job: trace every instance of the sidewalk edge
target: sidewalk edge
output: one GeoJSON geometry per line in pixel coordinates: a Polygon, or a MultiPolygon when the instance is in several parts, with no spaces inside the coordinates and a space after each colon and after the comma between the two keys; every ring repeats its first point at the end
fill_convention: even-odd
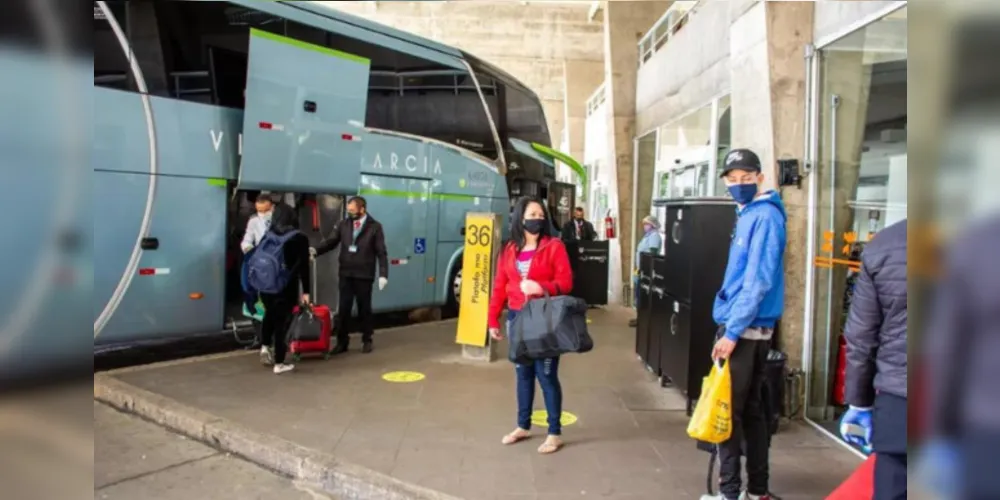
{"type": "Polygon", "coordinates": [[[314,450],[274,436],[258,432],[234,422],[182,404],[170,398],[145,390],[104,374],[96,374],[94,378],[94,399],[126,412],[132,413],[191,438],[248,460],[253,463],[301,481],[317,485],[327,492],[340,498],[363,500],[369,499],[388,500],[462,500],[457,497],[402,481],[382,473],[338,460],[331,455],[314,450]]]}

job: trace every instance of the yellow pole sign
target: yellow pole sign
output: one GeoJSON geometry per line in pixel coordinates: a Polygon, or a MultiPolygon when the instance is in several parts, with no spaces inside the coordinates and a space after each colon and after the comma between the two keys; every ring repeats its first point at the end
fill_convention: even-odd
{"type": "Polygon", "coordinates": [[[459,316],[455,343],[471,346],[486,347],[488,339],[487,328],[488,310],[493,278],[496,255],[498,232],[497,215],[490,213],[468,213],[466,217],[459,316]]]}

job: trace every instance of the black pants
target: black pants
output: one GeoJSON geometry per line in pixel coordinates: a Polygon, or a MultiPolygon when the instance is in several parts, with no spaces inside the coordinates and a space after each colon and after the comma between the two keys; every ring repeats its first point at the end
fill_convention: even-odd
{"type": "Polygon", "coordinates": [[[286,335],[292,318],[292,312],[299,300],[296,291],[278,294],[261,294],[261,300],[265,309],[261,330],[261,345],[273,347],[275,363],[279,364],[284,362],[288,347],[286,335]]]}
{"type": "Polygon", "coordinates": [[[718,446],[719,456],[720,492],[725,499],[737,499],[741,493],[741,461],[745,441],[746,469],[748,479],[747,492],[754,495],[767,495],[769,487],[769,433],[764,408],[763,388],[767,358],[770,348],[770,341],[740,339],[729,360],[732,383],[732,433],[730,439],[718,446]]]}
{"type": "Polygon", "coordinates": [[[337,345],[347,346],[349,342],[349,323],[355,299],[357,302],[359,326],[361,330],[363,343],[371,343],[374,330],[372,306],[373,279],[341,277],[339,284],[339,313],[340,319],[337,331],[337,345]]]}
{"type": "Polygon", "coordinates": [[[902,397],[886,393],[881,393],[876,396],[873,409],[872,448],[876,455],[874,475],[874,500],[901,500],[907,498],[907,399],[902,397]]]}

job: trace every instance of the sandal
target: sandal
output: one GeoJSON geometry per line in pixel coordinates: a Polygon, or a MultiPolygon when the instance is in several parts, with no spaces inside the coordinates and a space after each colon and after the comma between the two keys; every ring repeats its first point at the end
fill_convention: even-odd
{"type": "Polygon", "coordinates": [[[554,453],[558,451],[563,447],[563,443],[560,437],[558,436],[549,435],[543,443],[538,449],[538,453],[543,454],[549,454],[554,453]]]}
{"type": "Polygon", "coordinates": [[[507,445],[511,445],[530,438],[530,432],[524,429],[518,428],[503,437],[502,444],[507,445]]]}

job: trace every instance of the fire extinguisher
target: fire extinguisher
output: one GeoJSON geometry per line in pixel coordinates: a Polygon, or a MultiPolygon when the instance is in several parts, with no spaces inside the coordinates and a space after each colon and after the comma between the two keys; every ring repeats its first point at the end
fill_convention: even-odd
{"type": "Polygon", "coordinates": [[[615,222],[609,211],[604,219],[605,229],[605,235],[606,239],[610,240],[616,238],[615,222]]]}
{"type": "Polygon", "coordinates": [[[846,397],[845,392],[847,363],[846,352],[847,347],[845,338],[841,335],[839,338],[838,345],[836,368],[833,387],[833,401],[838,405],[842,405],[846,404],[846,397]]]}

